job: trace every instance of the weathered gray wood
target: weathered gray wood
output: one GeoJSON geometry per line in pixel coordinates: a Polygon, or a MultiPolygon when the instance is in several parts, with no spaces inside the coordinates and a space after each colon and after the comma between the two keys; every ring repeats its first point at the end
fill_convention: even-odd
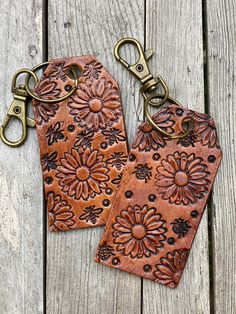
{"type": "MultiPolygon", "coordinates": [[[[161,74],[168,84],[170,90],[170,94],[184,105],[199,111],[204,112],[204,91],[203,68],[202,16],[202,4],[200,0],[193,0],[189,1],[179,0],[174,1],[170,0],[163,0],[159,1],[151,0],[147,0],[146,31],[146,47],[155,49],[155,54],[151,61],[153,73],[161,74]]],[[[143,305],[144,313],[159,313],[163,314],[168,313],[209,313],[209,285],[208,244],[207,213],[205,213],[193,245],[190,256],[178,288],[174,290],[164,287],[155,283],[143,280],[143,305]]]]}
{"type": "MultiPolygon", "coordinates": [[[[141,299],[141,279],[103,266],[93,262],[94,253],[103,228],[81,230],[60,234],[47,233],[47,313],[140,313],[142,303],[143,313],[210,313],[207,217],[205,213],[196,237],[188,263],[181,282],[177,290],[172,290],[143,279],[143,303],[141,299]]],[[[43,239],[42,186],[37,139],[35,130],[29,130],[29,136],[25,145],[17,149],[12,149],[1,143],[0,168],[0,252],[0,313],[43,313],[43,239]]],[[[215,183],[212,205],[213,293],[212,311],[216,313],[236,313],[235,284],[236,278],[235,249],[235,225],[236,221],[235,208],[235,130],[234,123],[236,116],[234,108],[235,98],[235,19],[236,7],[233,0],[207,0],[207,51],[209,87],[209,112],[217,121],[224,158],[215,183]]],[[[142,119],[142,102],[138,93],[139,83],[113,58],[113,46],[120,37],[130,35],[142,41],[144,37],[144,1],[82,1],[69,1],[49,0],[49,58],[95,53],[112,75],[119,81],[121,89],[128,135],[131,143],[138,121],[142,119]]],[[[196,1],[146,0],[146,47],[154,48],[155,53],[150,64],[153,73],[161,74],[166,80],[173,96],[193,109],[204,112],[203,69],[202,25],[202,4],[200,0],[196,1]]],[[[1,71],[0,80],[0,115],[2,120],[12,99],[10,93],[11,77],[17,69],[24,66],[31,67],[42,60],[42,0],[10,1],[0,2],[1,18],[0,22],[1,54],[0,67],[1,71]]],[[[9,134],[15,139],[18,135],[19,127],[12,126],[9,134]]]]}
{"type": "MultiPolygon", "coordinates": [[[[103,228],[88,229],[57,234],[47,233],[47,313],[94,313],[139,313],[141,305],[141,279],[137,277],[103,266],[94,262],[95,251],[103,228]]],[[[144,39],[144,1],[113,1],[109,0],[103,1],[92,0],[88,1],[69,1],[49,0],[49,58],[87,54],[95,54],[111,74],[119,81],[122,94],[122,100],[125,110],[126,125],[130,141],[132,141],[137,124],[138,116],[142,116],[141,109],[138,105],[139,101],[138,82],[114,59],[113,50],[115,44],[120,37],[130,35],[144,39]]]]}
{"type": "Polygon", "coordinates": [[[236,186],[235,182],[236,178],[235,162],[236,158],[235,142],[236,136],[236,129],[235,127],[236,115],[235,105],[236,101],[236,83],[235,79],[236,67],[236,25],[235,21],[236,9],[236,5],[235,1],[212,0],[207,2],[207,23],[208,27],[207,31],[208,49],[207,53],[209,86],[209,113],[217,120],[218,132],[223,153],[223,158],[219,173],[214,186],[214,191],[212,205],[212,219],[211,223],[213,227],[212,237],[213,259],[214,308],[216,314],[227,313],[236,313],[236,294],[235,290],[236,274],[236,235],[235,231],[236,219],[236,208],[235,204],[236,186]]]}
{"type": "MultiPolygon", "coordinates": [[[[43,206],[41,174],[37,139],[35,130],[30,130],[26,144],[19,148],[11,148],[0,142],[0,189],[1,193],[0,202],[0,312],[5,314],[12,313],[43,313],[43,253],[42,214],[43,206]]],[[[0,78],[0,116],[2,121],[12,100],[11,91],[11,79],[16,70],[22,67],[30,67],[42,61],[42,0],[14,1],[0,1],[0,36],[1,40],[0,51],[0,67],[1,71],[0,78]]],[[[20,138],[19,128],[13,125],[8,133],[12,138],[20,138]]]]}

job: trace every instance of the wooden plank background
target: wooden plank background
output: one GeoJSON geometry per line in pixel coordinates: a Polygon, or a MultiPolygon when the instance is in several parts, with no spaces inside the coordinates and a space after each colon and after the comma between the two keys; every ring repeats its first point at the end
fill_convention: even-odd
{"type": "MultiPolygon", "coordinates": [[[[224,314],[236,313],[235,283],[236,279],[236,239],[235,234],[236,216],[235,205],[236,153],[235,149],[236,89],[235,75],[236,31],[236,5],[234,0],[135,0],[131,1],[119,0],[27,0],[1,0],[0,5],[0,54],[0,120],[2,120],[11,101],[10,87],[12,74],[21,67],[30,67],[44,60],[64,56],[95,54],[120,85],[129,143],[132,142],[137,125],[143,120],[142,100],[139,94],[139,83],[113,57],[113,48],[118,39],[127,36],[137,37],[146,48],[152,48],[156,51],[149,64],[153,74],[161,74],[168,84],[172,95],[189,108],[210,113],[216,120],[224,158],[214,186],[213,194],[203,218],[179,287],[173,290],[129,274],[105,267],[92,261],[103,227],[54,234],[47,231],[36,130],[29,130],[29,136],[24,146],[13,150],[0,142],[0,313],[7,314],[35,313],[90,314],[104,313],[115,314],[215,313],[224,314]]],[[[16,122],[9,130],[10,137],[16,138],[19,133],[19,126],[16,122]]],[[[130,61],[136,56],[129,48],[124,53],[130,61]]]]}
{"type": "Polygon", "coordinates": [[[223,152],[223,161],[221,165],[220,170],[215,183],[211,205],[212,262],[213,300],[216,313],[236,313],[236,294],[235,290],[236,280],[236,240],[235,236],[236,214],[236,202],[235,198],[236,192],[236,172],[235,168],[236,154],[235,146],[236,132],[235,124],[236,114],[235,108],[236,96],[236,82],[235,78],[236,72],[236,24],[235,20],[236,12],[236,5],[235,1],[214,0],[208,0],[206,8],[207,16],[207,62],[208,68],[207,73],[208,93],[208,108],[209,112],[217,121],[219,137],[223,152]]]}
{"type": "MultiPolygon", "coordinates": [[[[146,46],[154,48],[155,54],[150,63],[152,71],[158,71],[168,83],[171,95],[185,105],[192,109],[202,112],[204,111],[203,39],[202,26],[202,5],[201,0],[190,0],[192,1],[178,0],[174,1],[174,6],[172,0],[158,1],[152,0],[148,0],[146,14],[146,46]]],[[[151,282],[144,280],[143,285],[143,295],[144,313],[182,313],[183,309],[187,313],[210,313],[209,286],[208,230],[207,225],[207,212],[205,212],[203,217],[189,257],[187,265],[180,283],[178,289],[171,290],[161,285],[157,287],[151,282]]]]}
{"type": "MultiPolygon", "coordinates": [[[[43,313],[43,197],[38,144],[35,130],[30,130],[26,145],[15,150],[1,143],[0,166],[0,281],[0,313],[43,313]]],[[[42,5],[41,0],[28,0],[26,4],[25,0],[0,1],[0,36],[1,40],[0,49],[0,116],[2,121],[12,100],[11,91],[11,78],[18,69],[24,67],[31,67],[42,60],[42,5]]],[[[8,134],[13,139],[19,138],[20,124],[12,124],[8,134]]]]}

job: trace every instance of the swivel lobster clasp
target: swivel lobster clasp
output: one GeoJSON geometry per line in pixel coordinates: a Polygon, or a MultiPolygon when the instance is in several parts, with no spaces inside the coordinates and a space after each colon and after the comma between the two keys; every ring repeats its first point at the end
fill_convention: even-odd
{"type": "Polygon", "coordinates": [[[143,84],[147,81],[153,78],[152,74],[150,72],[146,61],[153,55],[153,50],[149,49],[144,52],[140,43],[140,42],[133,38],[128,37],[128,38],[121,39],[121,40],[117,42],[114,49],[114,53],[117,60],[123,64],[131,73],[135,75],[138,80],[143,84]],[[119,51],[122,45],[123,46],[130,43],[137,47],[139,54],[139,59],[136,63],[131,65],[127,63],[124,59],[120,57],[119,51]]]}
{"type": "Polygon", "coordinates": [[[156,89],[159,84],[161,85],[164,91],[164,97],[160,102],[156,103],[153,101],[150,102],[150,105],[155,106],[160,106],[165,103],[169,95],[169,91],[167,86],[161,76],[158,76],[154,78],[150,71],[148,67],[147,61],[154,53],[152,49],[147,49],[149,50],[144,51],[139,41],[131,37],[127,37],[118,41],[114,49],[114,54],[117,60],[123,64],[142,84],[140,91],[145,99],[147,99],[149,95],[147,94],[156,89]],[[127,44],[133,44],[137,49],[139,53],[139,60],[133,64],[129,64],[120,56],[119,52],[120,48],[127,44]]]}
{"type": "Polygon", "coordinates": [[[159,132],[168,137],[172,139],[178,139],[186,137],[190,133],[193,128],[194,124],[191,118],[187,121],[187,128],[183,134],[170,134],[156,123],[153,119],[148,109],[149,106],[156,107],[160,107],[168,101],[170,101],[178,106],[182,106],[178,102],[169,96],[169,91],[168,87],[161,76],[153,77],[153,75],[151,74],[147,64],[148,59],[153,55],[153,50],[151,49],[144,51],[139,41],[131,37],[127,37],[118,41],[114,49],[114,54],[117,60],[123,64],[142,84],[140,91],[144,98],[144,114],[147,120],[151,126],[159,132]],[[139,53],[139,59],[136,63],[132,64],[128,64],[124,59],[120,57],[119,51],[121,47],[126,44],[133,44],[137,49],[139,53]],[[162,92],[160,93],[156,90],[159,85],[162,87],[162,92]]]}
{"type": "Polygon", "coordinates": [[[26,103],[28,95],[26,90],[25,85],[16,86],[16,81],[18,76],[22,73],[27,73],[33,75],[36,83],[38,81],[37,77],[30,70],[26,69],[22,69],[15,74],[12,81],[12,93],[14,94],[14,98],[0,129],[0,137],[4,143],[11,147],[15,147],[19,146],[25,142],[27,135],[27,126],[31,127],[35,127],[35,121],[32,119],[27,117],[26,108],[26,103]],[[7,139],[5,134],[5,130],[13,117],[17,118],[21,122],[22,126],[22,134],[20,139],[16,141],[11,141],[7,139]]]}
{"type": "Polygon", "coordinates": [[[22,145],[26,139],[27,135],[27,127],[35,127],[35,121],[32,119],[27,117],[26,103],[28,98],[36,100],[40,102],[49,104],[54,103],[58,103],[70,97],[74,93],[77,88],[78,84],[78,77],[75,68],[72,66],[70,69],[74,77],[74,85],[72,89],[66,94],[58,98],[43,98],[41,97],[31,90],[30,85],[29,87],[31,76],[34,80],[35,87],[39,80],[35,72],[47,66],[50,62],[44,62],[39,64],[32,69],[22,69],[16,72],[12,80],[12,86],[11,90],[14,95],[14,99],[11,105],[0,129],[0,139],[6,144],[12,147],[16,147],[22,145]],[[14,142],[7,139],[5,134],[5,130],[13,117],[19,119],[22,125],[22,135],[19,140],[14,142]],[[23,85],[17,85],[17,78],[23,73],[27,74],[23,85]]]}

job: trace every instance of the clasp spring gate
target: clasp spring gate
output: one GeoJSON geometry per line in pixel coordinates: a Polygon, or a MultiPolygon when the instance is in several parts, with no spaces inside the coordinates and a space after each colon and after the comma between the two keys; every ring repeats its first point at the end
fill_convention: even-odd
{"type": "Polygon", "coordinates": [[[40,97],[30,90],[29,83],[31,76],[33,77],[35,85],[40,81],[35,73],[35,72],[41,68],[47,66],[50,62],[45,62],[38,65],[31,70],[27,69],[21,69],[17,71],[13,77],[11,90],[14,98],[0,129],[0,137],[5,144],[12,147],[17,147],[23,144],[27,137],[27,127],[35,127],[36,124],[34,120],[28,117],[27,116],[26,104],[30,98],[41,102],[48,103],[57,103],[66,99],[72,95],[77,88],[78,82],[78,78],[75,69],[71,66],[71,70],[74,76],[74,85],[70,92],[63,96],[59,98],[53,99],[45,99],[40,97]],[[13,117],[21,121],[22,127],[22,134],[20,139],[16,141],[12,141],[8,140],[5,134],[5,130],[13,117]],[[19,76],[24,73],[27,74],[25,80],[25,84],[21,84],[17,85],[17,80],[19,76]]]}

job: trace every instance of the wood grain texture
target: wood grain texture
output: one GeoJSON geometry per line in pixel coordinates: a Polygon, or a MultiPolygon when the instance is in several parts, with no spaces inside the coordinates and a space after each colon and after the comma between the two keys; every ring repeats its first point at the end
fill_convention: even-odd
{"type": "MultiPolygon", "coordinates": [[[[202,13],[202,4],[200,0],[193,0],[189,1],[179,0],[173,2],[172,0],[163,0],[159,1],[151,0],[147,0],[146,19],[146,48],[153,48],[155,53],[150,62],[152,73],[161,74],[166,81],[170,90],[170,94],[184,105],[191,109],[204,112],[204,89],[203,66],[202,13]]],[[[208,253],[208,240],[207,213],[205,212],[192,247],[188,261],[179,285],[177,289],[173,290],[149,281],[143,281],[143,305],[144,313],[209,313],[210,309],[209,300],[209,276],[208,253]]]]}
{"type": "MultiPolygon", "coordinates": [[[[141,301],[141,281],[139,277],[131,276],[126,273],[110,269],[94,262],[95,253],[103,228],[90,228],[57,234],[47,233],[47,309],[48,313],[136,313],[140,313],[141,301]]],[[[116,61],[113,55],[113,49],[115,44],[120,37],[130,35],[144,40],[144,1],[136,1],[128,2],[124,0],[120,1],[97,1],[93,0],[87,1],[69,1],[49,0],[49,58],[78,55],[95,54],[100,61],[115,79],[119,82],[122,93],[122,101],[125,111],[125,117],[128,136],[130,141],[132,141],[138,121],[143,114],[139,102],[138,82],[116,61]]],[[[134,57],[128,51],[124,51],[128,57],[134,57]]]]}
{"type": "Polygon", "coordinates": [[[236,67],[236,25],[235,21],[236,9],[236,5],[235,1],[212,0],[214,1],[207,1],[207,29],[208,49],[207,53],[208,69],[209,101],[209,114],[216,119],[220,141],[223,152],[223,159],[217,179],[214,186],[214,191],[212,203],[212,219],[211,224],[213,227],[212,235],[213,261],[213,277],[214,307],[215,313],[236,313],[236,295],[235,291],[236,275],[236,244],[235,228],[236,222],[236,203],[235,199],[236,191],[236,170],[235,166],[236,154],[235,146],[236,132],[235,124],[236,114],[235,106],[236,100],[236,83],[235,79],[236,67]]]}
{"type": "MultiPolygon", "coordinates": [[[[211,293],[213,297],[210,310],[210,297],[207,216],[205,212],[179,287],[175,291],[144,279],[125,273],[94,263],[94,256],[103,228],[95,228],[55,234],[47,232],[47,256],[46,311],[51,314],[84,314],[109,313],[113,314],[151,313],[155,314],[176,313],[201,313],[236,314],[236,297],[235,293],[236,271],[235,225],[236,221],[235,200],[236,188],[235,113],[236,89],[235,77],[236,65],[235,58],[236,28],[235,24],[236,5],[234,0],[188,0],[138,0],[132,1],[100,0],[48,0],[49,5],[48,28],[49,58],[88,54],[95,54],[120,85],[129,142],[132,142],[137,125],[142,119],[142,99],[139,93],[139,83],[113,56],[113,47],[120,37],[134,36],[149,48],[156,51],[149,63],[153,74],[161,74],[168,84],[172,96],[190,108],[204,113],[202,3],[206,3],[205,9],[207,24],[206,33],[208,77],[207,75],[208,110],[217,123],[223,154],[223,161],[216,179],[211,205],[212,253],[213,268],[211,293]]],[[[43,313],[43,196],[38,144],[35,130],[29,129],[29,136],[24,146],[13,150],[0,142],[0,221],[0,313],[9,314],[32,313],[43,313]]],[[[0,4],[1,19],[0,24],[1,52],[0,69],[0,116],[2,121],[12,100],[10,89],[12,75],[21,67],[30,67],[42,61],[42,6],[44,0],[10,1],[3,0],[0,4]]],[[[15,140],[19,134],[19,124],[15,123],[7,134],[15,140]]],[[[129,48],[122,51],[129,61],[135,58],[129,48]]]]}
{"type": "MultiPolygon", "coordinates": [[[[1,192],[0,203],[0,278],[1,282],[0,291],[0,312],[5,314],[12,313],[43,313],[43,248],[42,221],[43,209],[42,186],[37,139],[35,130],[29,130],[29,134],[26,144],[19,148],[11,148],[0,142],[1,151],[0,158],[0,188],[1,192]]],[[[0,51],[0,67],[1,71],[0,78],[0,113],[1,121],[5,116],[12,99],[11,90],[11,78],[20,67],[30,67],[42,61],[42,6],[40,0],[18,1],[10,0],[8,1],[1,1],[0,6],[1,17],[0,22],[0,36],[1,40],[0,51]]],[[[13,124],[7,134],[14,140],[20,137],[19,125],[13,124]]]]}

